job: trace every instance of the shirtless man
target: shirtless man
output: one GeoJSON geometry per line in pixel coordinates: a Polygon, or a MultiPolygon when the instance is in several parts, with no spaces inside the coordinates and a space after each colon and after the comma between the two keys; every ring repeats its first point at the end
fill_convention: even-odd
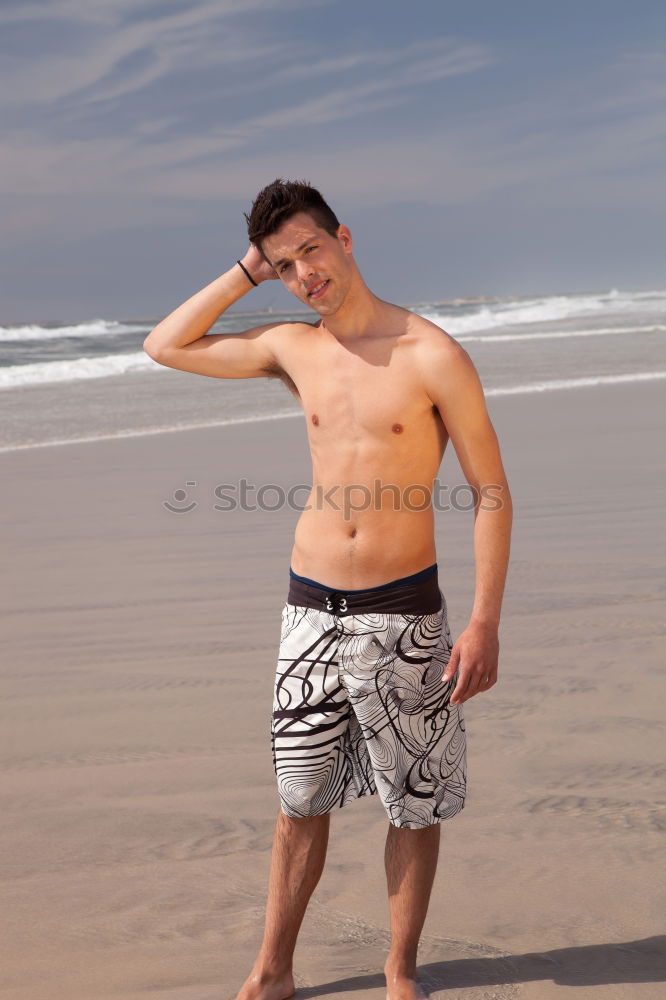
{"type": "Polygon", "coordinates": [[[237,1000],[284,1000],[294,994],[292,961],[299,928],[324,866],[331,811],[360,796],[378,794],[390,820],[385,852],[391,936],[385,967],[389,1000],[415,1000],[425,995],[416,981],[417,949],[437,865],[441,822],[463,809],[466,785],[464,702],[496,684],[499,652],[498,627],[509,556],[512,506],[498,444],[475,367],[463,347],[435,324],[375,296],[365,284],[352,253],[352,234],[309,184],[277,180],[259,193],[247,218],[250,246],[243,259],[179,307],[150,332],[143,347],[154,360],[169,367],[216,378],[279,377],[302,402],[313,464],[313,487],[296,527],[274,691],[272,745],[281,806],[275,829],[263,944],[237,1000]],[[469,623],[453,645],[443,595],[438,584],[431,491],[449,438],[476,498],[474,537],[477,585],[469,623]],[[273,322],[236,334],[204,336],[221,314],[257,284],[280,279],[299,301],[319,314],[318,322],[273,322]]]}

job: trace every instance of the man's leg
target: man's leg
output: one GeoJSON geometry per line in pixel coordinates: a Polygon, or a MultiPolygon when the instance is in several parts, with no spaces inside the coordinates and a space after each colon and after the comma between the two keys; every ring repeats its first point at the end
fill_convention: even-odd
{"type": "Polygon", "coordinates": [[[418,943],[426,916],[438,860],[440,837],[440,824],[436,823],[420,829],[397,828],[390,823],[385,850],[385,862],[388,890],[391,933],[391,949],[385,965],[389,1000],[416,1000],[425,996],[416,983],[416,962],[418,943]]]}
{"type": "Polygon", "coordinates": [[[289,818],[280,810],[277,819],[273,844],[263,943],[251,973],[237,996],[237,1000],[285,1000],[295,992],[292,971],[293,954],[299,930],[310,898],[323,872],[329,834],[330,814],[301,819],[289,818]]]}

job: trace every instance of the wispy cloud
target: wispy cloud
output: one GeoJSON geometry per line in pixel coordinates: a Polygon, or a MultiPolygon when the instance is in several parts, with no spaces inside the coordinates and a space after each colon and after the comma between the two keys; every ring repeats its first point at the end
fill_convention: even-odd
{"type": "MultiPolygon", "coordinates": [[[[660,87],[666,88],[666,60],[633,52],[632,57],[650,70],[631,78],[624,56],[590,72],[584,82],[572,80],[508,104],[452,115],[447,127],[429,128],[409,137],[359,130],[337,134],[320,148],[309,140],[313,126],[346,121],[389,108],[404,107],[416,98],[423,81],[438,83],[450,74],[471,73],[492,63],[494,55],[482,47],[458,46],[439,39],[419,46],[376,51],[375,70],[365,80],[323,90],[320,95],[290,104],[279,103],[266,112],[188,135],[185,142],[180,134],[178,113],[142,122],[132,134],[87,140],[45,142],[37,137],[5,149],[3,156],[7,189],[17,192],[141,192],[154,197],[210,198],[241,197],[271,174],[308,172],[348,198],[374,202],[421,197],[438,204],[461,204],[513,187],[541,186],[542,197],[567,199],[583,195],[598,199],[602,190],[615,190],[613,176],[665,156],[666,108],[654,99],[660,87]],[[270,151],[253,145],[273,135],[270,151]],[[626,106],[632,113],[616,115],[626,106]]],[[[357,55],[356,68],[365,62],[362,52],[357,55]]],[[[315,55],[309,65],[319,66],[315,55]]]]}
{"type": "Polygon", "coordinates": [[[154,25],[166,22],[186,24],[199,21],[203,17],[225,17],[246,12],[277,9],[287,11],[306,7],[323,6],[333,0],[191,0],[186,6],[179,0],[149,0],[138,6],[136,0],[4,0],[0,12],[0,23],[7,24],[25,20],[58,19],[93,23],[106,27],[114,27],[126,20],[149,22],[154,25]]]}
{"type": "Polygon", "coordinates": [[[491,64],[492,58],[486,47],[469,45],[454,48],[445,40],[427,44],[430,51],[436,46],[440,49],[425,60],[422,53],[425,46],[413,46],[403,53],[387,52],[375,54],[386,63],[393,63],[392,72],[374,76],[368,81],[326,91],[321,95],[293,105],[280,107],[265,114],[246,120],[234,128],[239,144],[255,135],[277,130],[310,127],[342,119],[346,119],[384,108],[406,103],[411,99],[409,89],[457,75],[474,72],[491,64]]]}
{"type": "MultiPolygon", "coordinates": [[[[371,0],[131,0],[2,0],[0,7],[0,142],[3,236],[17,261],[57,259],[63,274],[71,273],[71,291],[56,294],[93,300],[98,265],[95,256],[123,246],[123,262],[139,259],[155,241],[174,237],[196,256],[198,228],[218,234],[210,215],[235,220],[259,187],[275,176],[307,177],[325,192],[356,233],[357,218],[369,239],[412,217],[423,221],[425,254],[441,254],[438,219],[458,220],[460,275],[466,270],[465,260],[482,260],[473,245],[489,219],[514,246],[516,259],[547,241],[549,222],[567,240],[593,247],[599,229],[612,234],[614,217],[635,225],[635,246],[650,267],[649,246],[658,246],[666,141],[666,49],[660,36],[627,11],[607,20],[600,35],[593,14],[580,7],[569,31],[549,32],[555,15],[535,11],[527,18],[507,7],[498,18],[495,0],[453,8],[436,0],[411,5],[371,0]],[[586,32],[599,43],[586,47],[586,32]]],[[[402,282],[393,260],[375,243],[376,259],[402,282]]],[[[32,302],[35,282],[28,276],[15,301],[32,302]]],[[[175,278],[161,271],[152,275],[154,289],[175,278]]]]}
{"type": "MultiPolygon", "coordinates": [[[[117,0],[87,4],[60,0],[55,4],[30,4],[20,10],[20,18],[5,10],[0,16],[0,23],[20,27],[25,20],[44,18],[69,22],[72,32],[92,25],[97,31],[86,31],[76,50],[41,52],[38,59],[30,59],[29,51],[21,50],[6,57],[0,69],[0,106],[17,107],[41,104],[52,107],[65,99],[85,103],[92,100],[109,100],[124,95],[130,96],[150,83],[177,71],[244,62],[250,65],[286,57],[295,50],[292,44],[259,43],[248,39],[242,26],[224,24],[224,17],[240,10],[246,13],[254,8],[273,9],[279,0],[244,0],[240,3],[201,2],[187,5],[179,4],[175,10],[159,13],[151,20],[144,16],[137,20],[128,16],[137,9],[133,0],[117,0]]],[[[311,0],[285,0],[291,7],[302,6],[311,0]]]]}
{"type": "MultiPolygon", "coordinates": [[[[330,58],[318,58],[312,55],[299,64],[286,66],[278,71],[275,78],[279,80],[296,79],[310,79],[317,76],[330,75],[339,76],[359,69],[367,74],[375,71],[405,64],[411,65],[413,78],[421,65],[428,79],[438,78],[441,71],[448,75],[455,69],[455,57],[465,60],[475,58],[481,60],[481,65],[487,65],[494,60],[489,47],[482,45],[463,45],[447,38],[436,38],[409,44],[398,48],[366,49],[330,58]]],[[[468,65],[462,72],[475,68],[468,65]]]]}
{"type": "Polygon", "coordinates": [[[0,78],[0,103],[16,105],[0,138],[5,194],[127,196],[127,192],[152,198],[213,199],[242,197],[269,175],[309,173],[350,199],[376,203],[421,197],[435,204],[461,204],[515,187],[541,186],[543,198],[575,197],[572,180],[593,199],[610,190],[623,170],[646,168],[666,154],[666,52],[655,45],[635,46],[578,74],[535,86],[526,96],[508,101],[492,93],[492,77],[486,99],[462,111],[448,98],[448,81],[501,72],[504,50],[468,40],[438,37],[351,49],[337,53],[311,39],[275,33],[265,18],[243,19],[249,10],[310,10],[312,0],[203,0],[187,5],[163,2],[138,7],[133,0],[60,0],[2,7],[0,21],[17,25],[46,15],[91,28],[74,53],[47,52],[38,59],[5,58],[0,78]],[[419,124],[417,112],[435,94],[434,111],[419,124]]]}
{"type": "MultiPolygon", "coordinates": [[[[242,102],[230,102],[227,94],[222,114],[234,113],[232,122],[212,122],[197,129],[187,128],[187,142],[182,141],[183,115],[176,97],[151,104],[153,119],[143,120],[119,134],[116,126],[107,137],[97,116],[91,137],[60,139],[51,120],[47,142],[31,129],[15,134],[11,147],[5,149],[5,175],[11,190],[70,190],[74,182],[83,190],[118,190],[131,179],[132,188],[156,184],[155,171],[162,177],[215,158],[231,152],[237,153],[276,134],[281,142],[292,135],[298,149],[311,129],[402,106],[414,100],[420,87],[439,85],[449,77],[473,73],[492,64],[493,55],[486,46],[454,43],[447,39],[433,39],[403,47],[351,53],[346,57],[355,79],[334,70],[334,60],[317,58],[311,46],[307,58],[295,65],[292,42],[248,46],[232,34],[226,40],[223,61],[225,71],[231,64],[258,65],[263,69],[250,80],[268,110],[242,117],[242,102]],[[319,77],[334,71],[336,84],[342,76],[345,85],[316,87],[308,80],[306,99],[297,99],[305,88],[299,87],[300,69],[309,65],[319,77]],[[281,78],[293,80],[295,99],[286,100],[278,84],[281,78]]],[[[6,92],[32,87],[31,104],[47,93],[49,102],[62,105],[67,122],[78,122],[77,131],[82,131],[84,108],[91,103],[98,109],[105,101],[128,102],[143,87],[176,71],[178,60],[167,44],[147,43],[153,27],[143,23],[132,25],[80,56],[75,72],[65,59],[46,60],[34,79],[26,69],[18,69],[6,92]]],[[[177,54],[182,65],[187,53],[181,36],[177,54]]],[[[197,61],[198,70],[210,54],[207,48],[197,61]]],[[[243,96],[253,89],[243,86],[243,96]]]]}

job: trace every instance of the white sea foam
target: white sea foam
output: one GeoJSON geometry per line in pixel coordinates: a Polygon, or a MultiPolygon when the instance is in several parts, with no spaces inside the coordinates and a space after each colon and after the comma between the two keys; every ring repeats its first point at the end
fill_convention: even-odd
{"type": "Polygon", "coordinates": [[[666,331],[666,325],[620,327],[559,331],[542,331],[526,333],[474,335],[462,335],[454,338],[461,343],[475,342],[498,343],[512,341],[547,340],[564,338],[585,337],[628,334],[635,335],[666,331]]]}
{"type": "MultiPolygon", "coordinates": [[[[0,390],[24,386],[102,378],[137,371],[159,371],[160,367],[144,351],[121,354],[116,354],[0,367],[0,390]]],[[[547,340],[602,336],[626,335],[637,336],[644,334],[666,332],[666,325],[609,327],[573,330],[534,331],[527,333],[463,335],[454,337],[461,343],[482,342],[490,344],[512,341],[547,340]]]]}
{"type": "Polygon", "coordinates": [[[23,386],[102,378],[134,371],[160,370],[160,366],[144,352],[135,352],[130,354],[105,355],[97,357],[85,358],[0,367],[0,389],[16,388],[23,386]]]}
{"type": "Polygon", "coordinates": [[[68,337],[88,337],[111,336],[121,333],[129,333],[138,332],[145,329],[145,325],[130,325],[115,321],[98,319],[85,323],[66,326],[46,327],[35,324],[20,326],[0,327],[0,341],[29,341],[55,339],[62,339],[68,337]]]}
{"type": "MultiPolygon", "coordinates": [[[[410,308],[439,325],[445,322],[449,333],[462,332],[518,324],[543,322],[602,313],[614,313],[630,311],[634,313],[666,311],[666,290],[634,292],[613,289],[608,292],[494,299],[490,297],[477,305],[478,299],[458,299],[450,303],[434,304],[427,303],[410,308]],[[460,308],[473,311],[460,314],[460,308]]],[[[61,339],[69,337],[107,337],[124,333],[136,333],[150,329],[152,321],[129,323],[98,318],[77,324],[54,326],[44,326],[37,324],[0,326],[0,341],[23,341],[61,339]]],[[[225,319],[234,320],[236,313],[225,314],[225,319]]]]}
{"type": "Polygon", "coordinates": [[[532,393],[537,392],[572,389],[596,386],[662,380],[666,378],[666,371],[654,371],[652,372],[640,372],[593,376],[575,378],[546,380],[518,385],[489,388],[483,393],[487,396],[495,396],[532,393]]]}
{"type": "Polygon", "coordinates": [[[608,293],[550,296],[508,300],[483,304],[473,312],[460,315],[461,301],[456,303],[457,309],[452,310],[445,304],[414,309],[423,317],[444,328],[452,335],[474,331],[501,327],[587,317],[597,314],[612,314],[625,313],[640,314],[666,311],[666,291],[660,290],[649,292],[620,292],[615,289],[608,293]]]}
{"type": "MultiPolygon", "coordinates": [[[[133,437],[137,437],[199,429],[292,418],[304,416],[301,409],[243,416],[203,422],[148,428],[143,428],[74,438],[14,445],[0,446],[0,453],[43,447],[58,446],[133,437]]],[[[638,372],[604,376],[549,380],[485,390],[485,396],[514,395],[548,391],[555,391],[666,379],[666,370],[652,372],[638,372]]]]}
{"type": "Polygon", "coordinates": [[[170,433],[200,429],[291,418],[302,416],[302,409],[262,414],[253,414],[240,417],[231,417],[226,419],[146,428],[142,428],[59,440],[0,446],[0,453],[27,449],[74,444],[87,443],[98,441],[158,435],[164,433],[170,433]]]}

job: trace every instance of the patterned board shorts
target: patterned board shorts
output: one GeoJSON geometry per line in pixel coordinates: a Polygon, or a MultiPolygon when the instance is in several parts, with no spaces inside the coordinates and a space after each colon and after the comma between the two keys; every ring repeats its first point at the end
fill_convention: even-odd
{"type": "Polygon", "coordinates": [[[445,598],[437,583],[437,563],[425,570],[383,586],[356,591],[340,592],[290,572],[290,587],[283,613],[271,728],[273,758],[282,812],[293,818],[325,814],[360,797],[378,794],[393,826],[420,829],[452,817],[464,807],[466,788],[466,738],[462,706],[448,702],[459,674],[446,683],[441,681],[452,647],[445,598]]]}

